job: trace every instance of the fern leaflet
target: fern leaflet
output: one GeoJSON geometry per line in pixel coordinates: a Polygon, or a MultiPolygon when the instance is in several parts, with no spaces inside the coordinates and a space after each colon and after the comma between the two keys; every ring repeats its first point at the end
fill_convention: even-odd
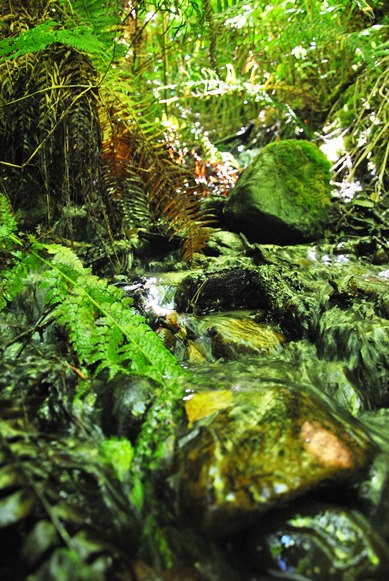
{"type": "Polygon", "coordinates": [[[54,254],[52,262],[45,261],[50,268],[46,274],[43,284],[47,289],[46,301],[55,308],[54,315],[69,333],[69,337],[81,361],[88,365],[96,365],[95,374],[107,368],[111,378],[120,371],[126,373],[133,373],[152,378],[162,385],[168,380],[186,374],[175,358],[163,345],[158,337],[145,322],[144,318],[133,310],[131,299],[125,296],[122,290],[91,274],[81,263],[71,250],[55,245],[39,245],[34,246],[54,254]]]}

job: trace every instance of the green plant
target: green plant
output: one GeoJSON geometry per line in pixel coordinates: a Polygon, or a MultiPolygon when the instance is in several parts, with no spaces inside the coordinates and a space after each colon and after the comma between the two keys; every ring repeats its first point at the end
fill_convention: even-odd
{"type": "MultiPolygon", "coordinates": [[[[65,329],[82,365],[89,365],[95,375],[107,368],[110,378],[120,371],[126,373],[133,373],[149,377],[163,385],[175,378],[186,374],[173,356],[163,345],[158,337],[145,322],[144,318],[133,310],[131,299],[125,296],[122,290],[91,274],[90,270],[83,267],[82,263],[72,250],[63,246],[54,244],[42,244],[31,238],[28,251],[24,250],[24,256],[32,255],[35,263],[39,262],[44,269],[39,283],[42,288],[46,289],[46,301],[53,309],[52,313],[55,318],[65,329]]],[[[10,299],[15,295],[15,290],[9,291],[6,284],[12,279],[13,287],[21,288],[23,275],[27,272],[27,268],[20,269],[20,254],[13,254],[15,264],[11,278],[6,271],[2,273],[4,295],[10,299]]],[[[4,229],[3,238],[7,246],[12,242],[18,246],[24,246],[18,237],[11,233],[13,223],[5,202],[0,207],[4,221],[9,227],[4,229]]]]}
{"type": "Polygon", "coordinates": [[[115,42],[119,20],[119,2],[45,0],[42,4],[33,6],[30,13],[16,4],[6,20],[16,26],[4,31],[0,46],[3,63],[0,67],[0,111],[0,165],[2,169],[0,184],[16,208],[27,214],[30,223],[56,228],[65,208],[67,218],[65,236],[73,239],[78,237],[71,210],[73,206],[86,206],[89,223],[98,237],[103,226],[108,236],[121,235],[139,219],[139,207],[144,216],[167,225],[170,234],[179,236],[183,243],[183,257],[190,260],[196,251],[203,247],[209,234],[208,218],[200,208],[199,197],[182,168],[171,160],[161,141],[161,129],[157,124],[151,125],[145,115],[146,105],[134,102],[132,85],[124,80],[126,69],[117,66],[126,52],[126,45],[115,42]],[[31,201],[35,211],[30,213],[31,201]]]}
{"type": "MultiPolygon", "coordinates": [[[[7,578],[55,579],[93,581],[102,581],[108,578],[116,578],[111,575],[112,561],[124,577],[130,576],[131,562],[138,547],[139,526],[124,486],[119,477],[117,455],[107,454],[107,442],[97,430],[89,426],[89,432],[93,430],[93,438],[87,430],[79,429],[75,435],[55,435],[39,433],[31,424],[26,424],[23,412],[15,419],[15,410],[10,419],[5,415],[7,402],[3,392],[4,383],[0,382],[0,399],[2,407],[2,418],[0,422],[0,471],[2,475],[0,483],[0,538],[6,547],[12,538],[12,549],[3,555],[1,566],[2,577],[7,578]]],[[[15,389],[13,395],[14,410],[25,405],[15,389]]]]}
{"type": "Polygon", "coordinates": [[[118,443],[106,444],[100,451],[113,466],[119,479],[124,478],[125,467],[129,468],[130,490],[131,499],[138,511],[147,514],[149,521],[157,517],[158,507],[153,498],[153,480],[150,476],[158,471],[172,445],[176,418],[180,414],[184,381],[190,373],[182,368],[175,358],[163,345],[159,338],[146,323],[143,317],[136,313],[132,306],[132,302],[120,289],[93,275],[83,265],[73,251],[61,245],[40,243],[30,236],[28,247],[13,232],[15,225],[8,202],[0,196],[0,223],[5,224],[1,231],[0,246],[9,252],[9,266],[0,273],[0,280],[5,297],[4,306],[16,297],[33,265],[41,270],[35,284],[45,291],[45,300],[51,309],[51,316],[66,330],[70,342],[77,356],[81,379],[81,391],[86,379],[107,370],[109,378],[115,376],[118,372],[148,377],[157,382],[153,401],[134,447],[118,443]],[[12,290],[8,289],[12,280],[12,290]]]}

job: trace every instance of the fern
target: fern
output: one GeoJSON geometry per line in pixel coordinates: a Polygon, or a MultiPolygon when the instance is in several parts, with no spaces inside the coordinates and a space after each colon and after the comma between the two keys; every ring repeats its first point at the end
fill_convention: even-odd
{"type": "Polygon", "coordinates": [[[26,30],[17,36],[6,38],[0,41],[0,58],[7,60],[13,60],[24,55],[45,50],[54,43],[60,43],[86,53],[93,57],[97,57],[105,63],[112,59],[115,53],[116,58],[124,55],[125,47],[116,44],[114,40],[116,30],[120,23],[119,14],[119,2],[110,0],[103,2],[95,0],[75,0],[71,3],[62,1],[65,6],[65,11],[63,24],[47,18],[41,23],[26,30]]]}
{"type": "MultiPolygon", "coordinates": [[[[67,330],[70,341],[81,362],[96,374],[106,368],[111,379],[118,372],[146,376],[157,382],[163,389],[155,391],[154,398],[134,448],[134,455],[132,460],[132,449],[127,446],[125,458],[125,468],[112,462],[118,478],[122,479],[129,467],[130,499],[139,511],[148,514],[147,520],[157,527],[158,503],[154,501],[153,484],[150,475],[156,472],[167,455],[174,437],[176,417],[181,406],[184,384],[190,373],[181,367],[175,358],[163,345],[159,338],[148,326],[143,318],[133,310],[131,300],[118,288],[91,274],[72,251],[59,245],[42,244],[30,239],[30,247],[24,250],[25,256],[31,256],[45,268],[39,283],[46,291],[46,302],[53,308],[52,313],[59,323],[67,330]]],[[[31,516],[35,506],[34,494],[25,497],[23,485],[10,501],[25,511],[18,519],[23,520],[31,516]]],[[[8,215],[10,210],[3,202],[5,221],[12,227],[13,223],[8,215]]],[[[13,234],[9,234],[9,243],[22,245],[21,241],[13,234]]],[[[61,529],[72,544],[65,525],[61,529]]],[[[8,496],[2,507],[7,508],[8,496]]]]}
{"type": "Polygon", "coordinates": [[[107,46],[97,38],[91,29],[86,26],[77,26],[71,30],[65,29],[58,29],[58,23],[48,20],[24,32],[20,35],[16,37],[7,38],[0,41],[0,58],[7,60],[13,60],[21,56],[31,53],[42,51],[55,43],[60,43],[71,47],[82,52],[86,52],[91,55],[98,55],[101,59],[106,59],[107,46]]]}
{"type": "Polygon", "coordinates": [[[22,249],[18,248],[17,239],[12,235],[16,228],[16,222],[7,199],[4,195],[0,195],[0,249],[2,249],[6,257],[3,268],[0,271],[0,311],[4,309],[9,301],[10,301],[20,293],[31,270],[36,268],[37,264],[36,257],[29,253],[25,253],[22,249]]]}
{"type": "Polygon", "coordinates": [[[7,199],[4,195],[0,195],[0,244],[3,245],[7,239],[9,239],[10,234],[16,230],[16,221],[11,210],[10,205],[7,199]]]}
{"type": "MultiPolygon", "coordinates": [[[[29,272],[39,264],[46,269],[40,280],[40,286],[46,289],[46,302],[53,307],[53,313],[58,322],[67,330],[71,342],[81,362],[93,367],[96,374],[107,368],[110,378],[120,371],[128,374],[132,373],[149,377],[163,385],[173,378],[183,377],[186,373],[175,358],[163,345],[159,338],[146,323],[144,318],[133,310],[131,299],[125,296],[122,290],[90,273],[71,249],[55,244],[42,244],[32,239],[29,251],[17,250],[12,252],[12,268],[3,270],[0,280],[4,297],[3,306],[20,292],[25,278],[29,272]],[[44,251],[49,257],[43,257],[44,251]]],[[[4,198],[0,196],[0,209],[3,222],[3,237],[11,248],[11,243],[23,246],[21,241],[11,233],[15,223],[8,205],[4,198]],[[4,237],[8,231],[8,239],[4,237]]]]}
{"type": "Polygon", "coordinates": [[[93,33],[101,42],[107,46],[112,45],[114,35],[116,30],[120,23],[119,14],[120,7],[118,1],[114,0],[72,0],[72,8],[76,16],[77,22],[80,24],[86,25],[92,29],[93,33]]]}
{"type": "Polygon", "coordinates": [[[194,254],[205,246],[211,231],[209,224],[212,220],[201,208],[198,195],[191,184],[191,175],[180,166],[171,160],[161,140],[161,135],[157,135],[158,129],[153,129],[154,136],[148,134],[149,128],[145,123],[136,118],[134,108],[126,106],[125,100],[121,101],[120,97],[115,99],[113,104],[109,101],[100,107],[100,117],[103,130],[102,159],[104,164],[103,169],[105,186],[112,196],[121,202],[127,216],[134,209],[133,221],[136,223],[138,217],[148,217],[147,212],[161,218],[172,236],[179,236],[182,241],[182,253],[184,260],[191,260],[194,254]]]}
{"type": "Polygon", "coordinates": [[[91,274],[81,263],[71,250],[55,245],[42,245],[35,243],[34,248],[44,250],[53,255],[52,262],[42,259],[49,268],[45,274],[43,286],[47,288],[46,301],[54,307],[54,315],[68,332],[70,340],[82,363],[91,366],[95,366],[95,374],[106,368],[111,378],[120,371],[149,377],[164,385],[169,379],[185,375],[184,371],[175,358],[163,345],[159,338],[146,323],[144,318],[131,308],[132,301],[124,295],[122,290],[91,274]]]}

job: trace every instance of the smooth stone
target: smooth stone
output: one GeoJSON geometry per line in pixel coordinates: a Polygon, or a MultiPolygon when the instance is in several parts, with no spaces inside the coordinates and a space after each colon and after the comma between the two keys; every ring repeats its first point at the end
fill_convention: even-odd
{"type": "Polygon", "coordinates": [[[246,248],[244,242],[238,234],[224,230],[214,230],[211,234],[208,240],[206,249],[205,250],[206,254],[213,256],[239,256],[245,253],[246,248]]]}
{"type": "Polygon", "coordinates": [[[272,329],[270,325],[256,322],[248,318],[235,318],[223,317],[220,315],[212,320],[212,326],[208,328],[208,332],[211,337],[213,355],[217,358],[222,358],[233,359],[243,355],[251,355],[263,353],[273,353],[280,349],[282,344],[285,340],[285,336],[272,329]]]}
{"type": "MultiPolygon", "coordinates": [[[[223,390],[219,409],[215,408],[216,390],[209,413],[196,422],[179,441],[179,478],[181,482],[181,495],[184,512],[210,535],[224,535],[244,529],[257,517],[275,507],[320,487],[350,483],[369,462],[375,447],[363,428],[349,415],[343,412],[336,412],[318,395],[299,386],[292,387],[275,382],[256,386],[253,377],[253,388],[242,392],[239,384],[232,388],[233,397],[229,403],[223,390]]],[[[186,398],[196,398],[195,393],[186,398]]]]}

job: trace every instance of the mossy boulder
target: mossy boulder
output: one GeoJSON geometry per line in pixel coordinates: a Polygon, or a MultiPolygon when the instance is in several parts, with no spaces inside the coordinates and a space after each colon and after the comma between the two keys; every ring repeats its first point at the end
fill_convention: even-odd
{"type": "Polygon", "coordinates": [[[321,396],[301,385],[289,385],[269,380],[256,383],[252,389],[244,390],[240,383],[227,390],[200,392],[186,399],[185,405],[190,428],[180,441],[179,468],[183,511],[208,534],[221,536],[243,530],[265,513],[321,487],[337,487],[349,484],[368,463],[375,450],[373,443],[360,425],[347,413],[331,407],[321,396]]]}
{"type": "Polygon", "coordinates": [[[245,234],[253,241],[265,243],[290,244],[317,239],[323,234],[323,230],[328,221],[328,213],[331,198],[330,183],[330,162],[315,144],[302,140],[285,140],[268,144],[253,161],[242,174],[226,203],[225,212],[227,224],[234,230],[245,234]]]}

